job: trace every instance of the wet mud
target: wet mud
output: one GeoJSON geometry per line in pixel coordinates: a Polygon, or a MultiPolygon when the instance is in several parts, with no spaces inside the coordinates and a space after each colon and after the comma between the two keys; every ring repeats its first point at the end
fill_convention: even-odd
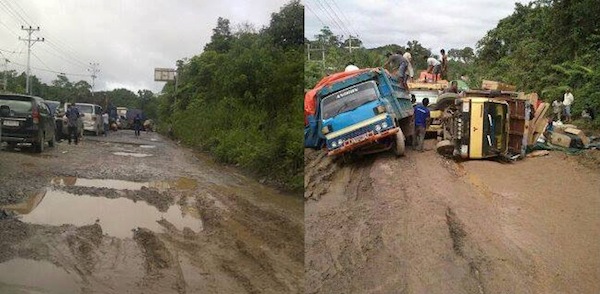
{"type": "MultiPolygon", "coordinates": [[[[580,163],[580,158],[552,151],[549,156],[528,159],[511,164],[503,164],[493,161],[474,161],[456,162],[440,156],[433,151],[415,152],[408,150],[406,156],[399,158],[385,153],[353,159],[349,161],[327,157],[321,152],[307,150],[305,187],[306,265],[306,293],[596,293],[600,291],[600,246],[597,239],[600,234],[600,197],[600,169],[580,163]]],[[[426,149],[433,150],[434,140],[426,140],[426,149]]]]}
{"type": "Polygon", "coordinates": [[[244,176],[229,167],[224,168],[153,133],[142,134],[141,139],[134,139],[133,132],[119,131],[108,137],[86,137],[78,146],[59,143],[41,157],[26,152],[0,150],[0,276],[0,292],[103,293],[304,293],[303,206],[301,198],[283,194],[244,176]],[[26,269],[34,265],[46,279],[31,279],[26,269]]]}

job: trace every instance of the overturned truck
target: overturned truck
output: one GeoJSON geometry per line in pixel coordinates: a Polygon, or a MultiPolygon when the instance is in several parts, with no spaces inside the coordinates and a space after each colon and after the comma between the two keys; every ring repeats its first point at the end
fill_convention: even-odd
{"type": "Polygon", "coordinates": [[[441,119],[442,125],[441,140],[436,147],[438,152],[446,155],[468,159],[478,159],[494,157],[502,157],[512,159],[524,157],[529,139],[529,123],[531,116],[531,104],[528,98],[521,93],[510,91],[486,90],[469,90],[460,96],[455,94],[445,95],[439,98],[435,108],[442,111],[441,119]]]}

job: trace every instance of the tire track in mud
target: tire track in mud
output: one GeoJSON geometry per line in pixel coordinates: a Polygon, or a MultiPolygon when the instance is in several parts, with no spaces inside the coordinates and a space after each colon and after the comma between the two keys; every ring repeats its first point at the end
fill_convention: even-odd
{"type": "MultiPolygon", "coordinates": [[[[447,217],[449,204],[446,200],[448,190],[444,190],[442,185],[436,184],[435,180],[449,180],[455,177],[442,168],[437,157],[427,158],[420,154],[411,153],[400,159],[384,154],[365,158],[342,166],[332,174],[331,181],[318,202],[308,201],[306,207],[307,247],[307,293],[358,292],[381,293],[419,293],[423,292],[440,293],[482,293],[481,273],[476,262],[469,261],[453,249],[454,244],[447,217]],[[431,182],[428,178],[431,168],[439,174],[431,182]],[[364,244],[349,236],[359,235],[364,244]],[[445,281],[440,284],[433,281],[445,281]]],[[[462,231],[464,235],[461,240],[464,245],[466,234],[462,231]]]]}

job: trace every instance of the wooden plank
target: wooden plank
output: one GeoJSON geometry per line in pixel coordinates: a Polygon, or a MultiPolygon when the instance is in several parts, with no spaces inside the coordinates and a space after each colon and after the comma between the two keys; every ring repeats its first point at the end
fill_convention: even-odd
{"type": "Polygon", "coordinates": [[[547,125],[547,121],[545,116],[547,112],[550,107],[548,103],[542,103],[536,111],[536,115],[532,124],[534,127],[530,128],[529,145],[533,145],[537,141],[539,137],[544,131],[547,125]]]}

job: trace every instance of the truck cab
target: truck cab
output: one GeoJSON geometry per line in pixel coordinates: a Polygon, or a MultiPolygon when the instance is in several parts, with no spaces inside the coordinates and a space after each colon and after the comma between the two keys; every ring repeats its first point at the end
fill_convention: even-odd
{"type": "Polygon", "coordinates": [[[407,91],[402,88],[401,84],[382,68],[363,70],[355,74],[333,82],[317,91],[315,99],[317,104],[316,111],[318,134],[324,141],[329,155],[336,155],[349,152],[372,153],[392,149],[399,156],[404,154],[405,135],[411,135],[413,131],[412,121],[413,109],[407,91]]]}

